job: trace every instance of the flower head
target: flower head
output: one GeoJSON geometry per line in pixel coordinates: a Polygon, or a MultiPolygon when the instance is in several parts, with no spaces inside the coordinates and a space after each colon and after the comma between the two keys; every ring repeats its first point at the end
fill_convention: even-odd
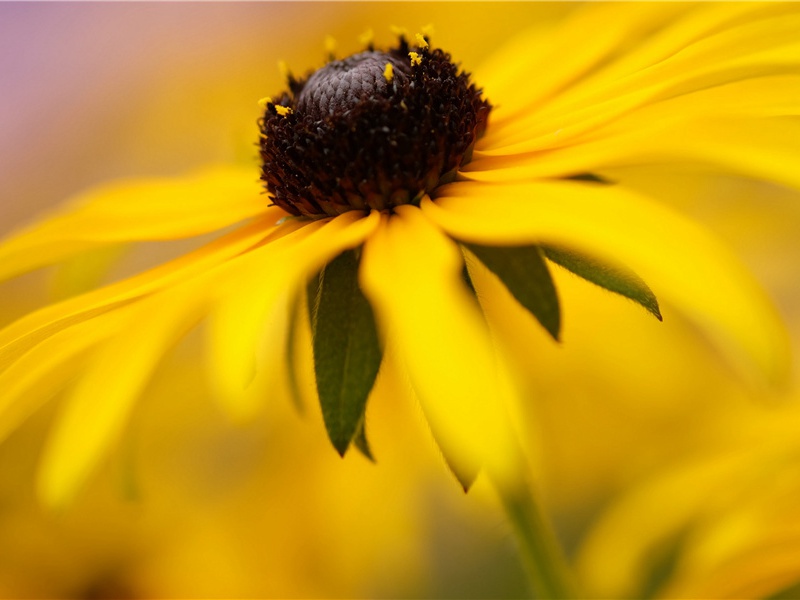
{"type": "Polygon", "coordinates": [[[513,379],[487,326],[473,274],[486,266],[554,339],[561,334],[561,307],[550,273],[553,263],[641,305],[660,319],[663,306],[693,317],[733,359],[778,380],[786,368],[786,341],[770,304],[730,253],[697,225],[627,186],[623,166],[678,160],[799,187],[797,172],[797,31],[800,15],[793,5],[652,5],[592,5],[575,11],[560,28],[525,35],[494,55],[472,80],[424,36],[382,51],[371,46],[343,60],[333,60],[301,81],[289,76],[287,93],[265,101],[259,144],[269,202],[259,192],[255,169],[213,168],[182,178],[125,182],[96,189],[67,209],[9,238],[0,248],[0,277],[9,277],[109,243],[189,237],[245,222],[207,245],[162,266],[40,310],[0,331],[0,431],[8,432],[58,388],[70,388],[45,454],[41,480],[43,496],[53,504],[69,499],[119,433],[163,353],[199,322],[206,321],[208,384],[232,416],[248,415],[264,400],[260,382],[293,367],[287,348],[308,319],[313,335],[315,375],[326,426],[333,445],[343,454],[352,442],[368,454],[364,423],[368,397],[383,362],[405,372],[451,468],[466,487],[486,460],[500,470],[510,457],[506,408],[515,396],[513,379]]]}
{"type": "Polygon", "coordinates": [[[424,195],[431,192],[444,182],[453,180],[458,169],[469,160],[475,142],[485,128],[490,106],[465,73],[460,73],[447,54],[438,49],[430,51],[426,40],[421,35],[417,52],[410,52],[408,43],[401,37],[396,48],[383,52],[371,48],[341,60],[333,60],[303,80],[289,79],[290,93],[283,93],[275,104],[269,99],[261,125],[262,178],[274,203],[293,215],[315,218],[334,216],[350,210],[389,210],[403,204],[418,204],[424,195]]]}

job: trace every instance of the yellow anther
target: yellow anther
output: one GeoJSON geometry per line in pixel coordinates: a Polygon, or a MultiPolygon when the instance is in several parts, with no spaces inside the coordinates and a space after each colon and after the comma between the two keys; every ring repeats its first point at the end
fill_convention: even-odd
{"type": "Polygon", "coordinates": [[[287,63],[283,60],[278,60],[278,69],[281,74],[282,78],[286,79],[290,76],[290,71],[287,63]]]}
{"type": "Polygon", "coordinates": [[[390,26],[390,31],[395,35],[399,37],[407,37],[408,35],[408,30],[405,28],[393,25],[390,26]]]}
{"type": "Polygon", "coordinates": [[[330,35],[326,35],[324,39],[324,45],[326,53],[331,57],[335,56],[335,52],[337,47],[337,42],[334,37],[330,35]]]}
{"type": "Polygon", "coordinates": [[[359,42],[364,46],[368,46],[372,44],[374,37],[374,33],[372,29],[368,29],[358,37],[359,42]]]}
{"type": "Polygon", "coordinates": [[[258,100],[258,104],[262,109],[267,107],[267,105],[272,103],[272,98],[268,96],[267,96],[258,100]]]}
{"type": "Polygon", "coordinates": [[[283,106],[281,105],[275,105],[275,109],[279,116],[285,117],[293,112],[292,108],[283,106]]]}
{"type": "Polygon", "coordinates": [[[416,52],[413,52],[413,51],[408,54],[410,58],[412,68],[414,66],[415,66],[419,65],[422,61],[422,56],[416,52]]]}
{"type": "Polygon", "coordinates": [[[428,48],[429,45],[422,34],[418,33],[414,35],[418,46],[418,48],[423,50],[428,48]]]}
{"type": "Polygon", "coordinates": [[[392,63],[387,62],[384,70],[383,75],[388,84],[392,81],[394,76],[392,63]]]}

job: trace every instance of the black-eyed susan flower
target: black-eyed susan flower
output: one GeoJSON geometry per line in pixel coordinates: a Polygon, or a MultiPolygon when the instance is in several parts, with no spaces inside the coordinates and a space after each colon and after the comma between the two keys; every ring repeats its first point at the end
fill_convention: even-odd
{"type": "Polygon", "coordinates": [[[407,376],[450,466],[465,486],[487,460],[500,469],[514,459],[504,411],[515,390],[481,311],[481,290],[469,273],[487,267],[554,338],[560,337],[561,307],[549,272],[554,264],[636,302],[658,317],[675,309],[698,321],[732,358],[779,380],[786,366],[785,338],[769,304],[732,255],[694,223],[627,187],[621,167],[645,163],[684,162],[797,187],[800,12],[791,5],[594,5],[574,12],[559,28],[526,34],[489,56],[472,78],[426,36],[401,37],[391,49],[373,47],[327,64],[304,78],[288,77],[288,90],[264,101],[260,126],[261,184],[256,169],[212,168],[182,178],[125,181],[94,189],[64,210],[13,235],[0,246],[0,277],[7,278],[112,243],[189,237],[240,225],[204,247],[139,275],[41,309],[0,331],[0,435],[7,434],[55,392],[65,388],[64,408],[44,453],[40,489],[48,503],[58,504],[71,497],[121,431],[135,401],[165,352],[200,321],[206,323],[208,384],[232,416],[249,414],[263,400],[254,381],[293,367],[287,353],[307,309],[313,334],[316,381],[328,434],[339,453],[354,444],[369,454],[363,423],[368,397],[382,362],[396,364],[407,376]]]}

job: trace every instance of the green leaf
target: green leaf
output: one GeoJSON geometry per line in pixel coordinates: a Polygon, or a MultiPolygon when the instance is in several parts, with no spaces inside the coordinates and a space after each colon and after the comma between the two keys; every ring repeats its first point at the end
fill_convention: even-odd
{"type": "Polygon", "coordinates": [[[541,247],[547,258],[575,274],[605,289],[633,300],[642,306],[651,313],[659,320],[663,321],[656,296],[639,276],[631,270],[619,265],[610,265],[570,250],[548,246],[541,247]]]}
{"type": "Polygon", "coordinates": [[[324,422],[330,439],[337,451],[344,455],[364,418],[367,399],[376,379],[382,356],[372,310],[358,285],[358,260],[354,251],[347,251],[328,264],[322,272],[315,317],[314,338],[314,366],[324,422]]]}
{"type": "Polygon", "coordinates": [[[312,332],[314,332],[316,328],[316,323],[319,304],[319,298],[322,280],[322,271],[309,279],[306,286],[306,292],[308,316],[312,332]]]}
{"type": "Polygon", "coordinates": [[[564,177],[564,179],[573,181],[577,181],[600,184],[605,185],[611,185],[613,182],[603,177],[593,173],[588,172],[584,173],[575,174],[570,176],[564,177]]]}
{"type": "Polygon", "coordinates": [[[468,269],[466,262],[465,263],[462,270],[462,278],[471,295],[477,299],[477,292],[468,269]]]}
{"type": "Polygon", "coordinates": [[[365,420],[362,420],[359,425],[353,440],[353,445],[368,459],[375,463],[375,459],[373,455],[366,435],[365,426],[365,420]]]}
{"type": "Polygon", "coordinates": [[[529,310],[554,339],[559,340],[560,324],[560,308],[556,290],[549,271],[538,246],[491,247],[472,244],[466,244],[467,248],[489,269],[496,274],[521,305],[529,310]]]}

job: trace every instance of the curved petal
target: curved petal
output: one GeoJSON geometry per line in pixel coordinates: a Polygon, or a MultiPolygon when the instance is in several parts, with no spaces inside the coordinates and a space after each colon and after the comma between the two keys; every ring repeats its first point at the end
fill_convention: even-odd
{"type": "MultiPolygon", "coordinates": [[[[690,37],[695,39],[682,47],[671,46],[671,51],[662,50],[653,55],[661,57],[648,64],[635,60],[633,64],[606,74],[602,71],[576,88],[563,92],[545,107],[516,119],[513,128],[491,128],[479,149],[492,154],[508,154],[534,151],[565,144],[569,139],[606,124],[626,114],[653,103],[758,77],[796,73],[800,62],[800,43],[797,38],[800,16],[796,7],[784,5],[780,9],[770,8],[767,14],[776,13],[770,18],[756,19],[761,11],[750,10],[755,20],[717,32],[707,27],[707,36],[698,38],[695,30],[690,37]]],[[[710,11],[722,17],[731,11],[741,12],[741,8],[719,7],[710,11]]],[[[639,57],[639,53],[631,52],[631,56],[639,57]]]]}
{"type": "Polygon", "coordinates": [[[112,339],[97,348],[88,366],[67,398],[45,448],[39,474],[39,493],[44,504],[53,508],[62,507],[71,500],[110,446],[119,437],[136,400],[164,354],[198,322],[207,309],[209,289],[213,289],[213,278],[199,277],[185,284],[148,297],[129,310],[124,324],[112,339]]]}
{"type": "Polygon", "coordinates": [[[93,320],[75,325],[57,333],[33,348],[0,374],[0,423],[0,442],[46,401],[66,386],[75,375],[77,366],[86,359],[87,351],[114,333],[127,313],[125,308],[109,312],[93,320]]]}
{"type": "Polygon", "coordinates": [[[0,281],[37,268],[58,262],[81,252],[109,244],[141,240],[164,240],[189,237],[217,230],[268,211],[269,202],[251,169],[217,167],[183,178],[163,178],[124,180],[101,186],[75,198],[71,204],[48,219],[31,225],[0,244],[0,281]]]}
{"type": "Polygon", "coordinates": [[[466,290],[461,277],[463,259],[456,245],[426,219],[417,208],[402,205],[394,216],[385,217],[381,227],[365,243],[360,270],[360,283],[375,311],[381,333],[405,368],[433,433],[451,468],[465,487],[472,481],[482,465],[489,463],[494,470],[508,469],[511,462],[512,436],[508,433],[505,414],[508,388],[499,384],[498,367],[490,338],[478,306],[466,290]]]}
{"type": "Polygon", "coordinates": [[[747,451],[741,451],[737,454],[717,457],[661,477],[646,485],[635,488],[607,511],[586,537],[579,552],[577,567],[583,581],[601,597],[635,598],[639,596],[645,584],[654,551],[666,542],[677,539],[692,523],[717,507],[708,498],[719,497],[719,491],[727,488],[734,494],[732,482],[742,482],[742,468],[749,472],[751,467],[743,457],[747,451]],[[671,510],[663,510],[666,501],[671,510]]]}
{"type": "Polygon", "coordinates": [[[0,372],[25,352],[43,340],[67,327],[87,320],[130,302],[135,299],[209,269],[237,255],[274,234],[275,215],[271,214],[183,256],[141,274],[111,285],[39,310],[12,323],[0,331],[0,372]]]}
{"type": "Polygon", "coordinates": [[[646,198],[616,187],[602,187],[570,182],[499,186],[465,182],[447,185],[435,203],[426,198],[422,204],[423,212],[452,236],[468,242],[513,245],[540,243],[559,244],[627,265],[645,280],[660,300],[666,300],[697,321],[718,344],[720,350],[750,373],[754,367],[771,382],[784,382],[788,372],[789,354],[787,335],[772,304],[746,270],[726,248],[699,226],[669,209],[646,198]]]}
{"type": "Polygon", "coordinates": [[[466,172],[463,176],[476,181],[509,182],[528,181],[539,178],[560,177],[615,167],[659,163],[701,163],[735,174],[774,182],[800,189],[800,141],[800,122],[796,118],[732,119],[707,117],[700,119],[688,119],[675,122],[669,119],[636,129],[632,128],[619,132],[612,132],[595,140],[541,153],[515,157],[489,157],[475,161],[474,166],[483,170],[466,172]]]}
{"type": "Polygon", "coordinates": [[[548,34],[535,31],[526,32],[507,48],[502,48],[475,71],[475,81],[484,87],[489,98],[502,103],[493,118],[497,126],[507,123],[512,126],[522,115],[535,115],[535,107],[550,99],[617,53],[632,39],[648,34],[672,16],[686,10],[686,6],[673,3],[640,3],[623,5],[613,4],[587,4],[573,11],[562,24],[552,27],[548,34]]]}
{"type": "MultiPolygon", "coordinates": [[[[651,89],[615,98],[605,103],[587,103],[585,108],[539,121],[534,128],[518,128],[513,135],[505,136],[502,145],[486,146],[475,156],[508,156],[528,152],[539,152],[603,138],[630,131],[637,132],[668,129],[668,125],[704,118],[754,118],[795,115],[800,114],[800,78],[795,67],[790,74],[764,75],[685,92],[663,99],[657,97],[659,90],[651,89]]],[[[479,162],[470,163],[468,170],[480,170],[479,162]]]]}
{"type": "Polygon", "coordinates": [[[359,246],[378,225],[380,218],[376,211],[365,217],[360,211],[351,211],[326,222],[306,223],[298,230],[251,252],[232,263],[219,287],[220,291],[209,324],[209,365],[216,396],[230,415],[237,419],[249,416],[264,399],[247,392],[258,372],[276,368],[283,369],[288,300],[307,279],[344,250],[359,246]],[[259,370],[258,364],[267,366],[259,370]]]}

